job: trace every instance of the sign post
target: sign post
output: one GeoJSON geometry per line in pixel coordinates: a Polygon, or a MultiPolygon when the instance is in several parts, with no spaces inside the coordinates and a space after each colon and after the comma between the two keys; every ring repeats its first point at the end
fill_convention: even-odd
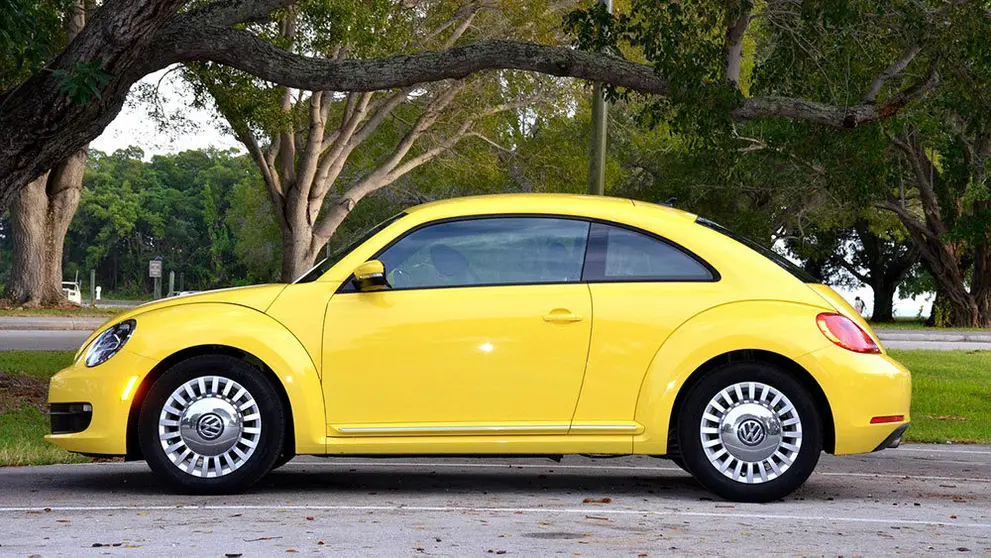
{"type": "Polygon", "coordinates": [[[157,257],[154,259],[149,261],[149,277],[154,278],[154,299],[157,300],[161,298],[162,257],[157,257]]]}
{"type": "MultiPolygon", "coordinates": [[[[592,111],[592,128],[590,140],[588,167],[588,193],[592,195],[604,195],[607,133],[608,103],[605,98],[603,83],[595,82],[593,88],[592,111]]],[[[612,14],[612,0],[599,0],[599,4],[605,8],[608,13],[612,14]]]]}

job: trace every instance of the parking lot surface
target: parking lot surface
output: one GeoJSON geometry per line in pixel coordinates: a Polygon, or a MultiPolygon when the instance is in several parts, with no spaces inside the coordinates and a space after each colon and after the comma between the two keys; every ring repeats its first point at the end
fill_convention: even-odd
{"type": "Polygon", "coordinates": [[[715,499],[669,461],[639,456],[605,459],[571,456],[558,463],[543,458],[345,459],[297,458],[244,495],[204,497],[172,494],[162,487],[144,463],[117,463],[0,469],[0,555],[110,555],[142,553],[173,556],[269,555],[291,553],[393,556],[483,556],[504,555],[621,556],[785,554],[797,555],[931,555],[991,553],[991,446],[911,446],[863,456],[824,456],[807,485],[784,501],[768,504],[738,504],[715,499]]]}

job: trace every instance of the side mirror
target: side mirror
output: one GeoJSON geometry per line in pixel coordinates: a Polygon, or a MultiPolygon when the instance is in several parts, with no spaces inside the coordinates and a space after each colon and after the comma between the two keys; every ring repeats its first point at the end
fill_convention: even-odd
{"type": "Polygon", "coordinates": [[[354,277],[353,281],[358,291],[366,292],[382,290],[390,287],[386,276],[384,264],[378,260],[372,260],[359,265],[353,272],[354,277]]]}

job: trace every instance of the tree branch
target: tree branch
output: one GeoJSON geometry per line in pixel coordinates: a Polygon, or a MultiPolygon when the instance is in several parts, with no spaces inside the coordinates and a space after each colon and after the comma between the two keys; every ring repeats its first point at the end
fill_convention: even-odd
{"type": "Polygon", "coordinates": [[[362,91],[384,90],[450,79],[460,79],[484,70],[511,69],[531,71],[558,76],[600,81],[646,93],[664,95],[668,92],[668,83],[649,65],[635,63],[605,54],[580,51],[567,48],[504,40],[489,40],[439,51],[372,59],[327,60],[301,56],[282,50],[244,30],[217,28],[182,29],[171,26],[162,41],[174,45],[175,49],[165,49],[147,62],[150,68],[159,69],[174,63],[194,61],[212,61],[242,70],[265,80],[305,90],[362,91]]]}
{"type": "Polygon", "coordinates": [[[746,121],[769,117],[782,117],[797,120],[817,123],[833,127],[851,129],[859,126],[884,120],[893,116],[909,103],[921,97],[934,88],[938,82],[938,75],[934,66],[928,76],[896,94],[881,104],[864,103],[848,107],[842,107],[796,98],[771,96],[746,99],[741,106],[734,110],[732,115],[735,120],[746,121]]]}
{"type": "Polygon", "coordinates": [[[743,39],[751,19],[752,3],[748,0],[744,0],[737,18],[727,28],[724,45],[724,78],[735,85],[739,83],[741,71],[743,39]]]}
{"type": "Polygon", "coordinates": [[[863,97],[863,102],[868,103],[874,103],[884,84],[905,69],[921,50],[921,45],[917,44],[913,44],[906,49],[902,56],[887,68],[873,80],[868,90],[863,97]]]}

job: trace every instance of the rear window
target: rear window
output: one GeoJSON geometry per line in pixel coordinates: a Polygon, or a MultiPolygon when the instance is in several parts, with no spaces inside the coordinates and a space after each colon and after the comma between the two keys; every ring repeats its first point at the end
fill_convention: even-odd
{"type": "Polygon", "coordinates": [[[723,234],[744,245],[770,260],[787,271],[792,275],[805,283],[821,283],[821,280],[817,278],[802,268],[781,255],[768,248],[767,248],[748,238],[738,234],[719,224],[699,216],[695,221],[699,224],[723,234]]]}

